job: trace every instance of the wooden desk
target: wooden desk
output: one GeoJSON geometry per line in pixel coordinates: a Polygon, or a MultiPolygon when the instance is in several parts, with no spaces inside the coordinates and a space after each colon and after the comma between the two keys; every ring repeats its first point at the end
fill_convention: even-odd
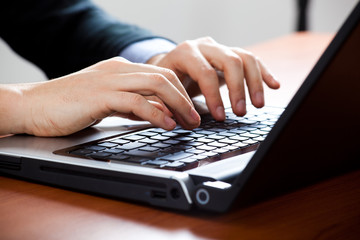
{"type": "MultiPolygon", "coordinates": [[[[6,240],[11,239],[67,239],[103,239],[256,239],[360,239],[360,170],[297,191],[244,209],[237,209],[224,215],[215,215],[203,213],[191,213],[176,212],[115,200],[73,192],[4,177],[0,177],[0,239],[6,240]]],[[[294,34],[248,48],[261,57],[271,68],[281,81],[282,89],[277,92],[265,90],[268,97],[268,104],[283,104],[287,102],[306,75],[330,39],[331,35],[307,34],[294,34]]]]}

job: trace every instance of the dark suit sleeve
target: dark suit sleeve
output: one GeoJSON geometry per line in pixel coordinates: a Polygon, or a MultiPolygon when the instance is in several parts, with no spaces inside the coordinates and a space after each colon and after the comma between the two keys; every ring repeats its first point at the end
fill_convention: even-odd
{"type": "Polygon", "coordinates": [[[81,69],[97,62],[101,60],[116,56],[128,45],[137,41],[148,39],[156,37],[149,32],[136,26],[124,23],[117,20],[108,15],[88,0],[32,0],[24,1],[12,0],[10,1],[4,1],[0,9],[0,35],[10,46],[15,51],[22,56],[35,64],[43,70],[49,78],[58,77],[81,69]]]}

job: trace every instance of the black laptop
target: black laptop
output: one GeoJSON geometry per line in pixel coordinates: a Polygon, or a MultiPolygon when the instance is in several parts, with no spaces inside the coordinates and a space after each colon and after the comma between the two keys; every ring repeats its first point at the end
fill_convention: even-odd
{"type": "Polygon", "coordinates": [[[331,177],[359,168],[360,158],[360,24],[360,2],[353,11],[289,104],[285,109],[267,106],[261,109],[250,108],[247,115],[243,117],[236,116],[228,108],[225,122],[216,122],[208,115],[202,116],[202,123],[199,128],[190,131],[178,127],[171,131],[165,131],[147,124],[135,127],[124,122],[120,127],[92,127],[67,137],[55,138],[44,138],[25,135],[16,135],[0,139],[0,173],[8,176],[12,176],[75,190],[149,204],[162,207],[185,210],[196,208],[208,211],[222,212],[237,204],[249,204],[331,177]]]}

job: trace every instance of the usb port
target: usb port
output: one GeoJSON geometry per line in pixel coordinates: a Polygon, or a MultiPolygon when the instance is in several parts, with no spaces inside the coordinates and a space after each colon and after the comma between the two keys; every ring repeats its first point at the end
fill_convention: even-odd
{"type": "Polygon", "coordinates": [[[167,192],[163,191],[152,190],[151,193],[151,197],[153,198],[162,199],[166,199],[166,193],[167,192]]]}

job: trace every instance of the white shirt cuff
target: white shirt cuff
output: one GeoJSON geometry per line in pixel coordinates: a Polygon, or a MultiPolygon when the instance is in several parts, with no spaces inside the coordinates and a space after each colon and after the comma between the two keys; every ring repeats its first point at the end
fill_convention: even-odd
{"type": "Polygon", "coordinates": [[[120,52],[120,56],[132,62],[137,63],[145,63],[151,58],[159,54],[170,52],[172,50],[176,47],[176,44],[168,40],[160,38],[152,38],[154,39],[149,39],[136,42],[128,46],[120,52]]]}

